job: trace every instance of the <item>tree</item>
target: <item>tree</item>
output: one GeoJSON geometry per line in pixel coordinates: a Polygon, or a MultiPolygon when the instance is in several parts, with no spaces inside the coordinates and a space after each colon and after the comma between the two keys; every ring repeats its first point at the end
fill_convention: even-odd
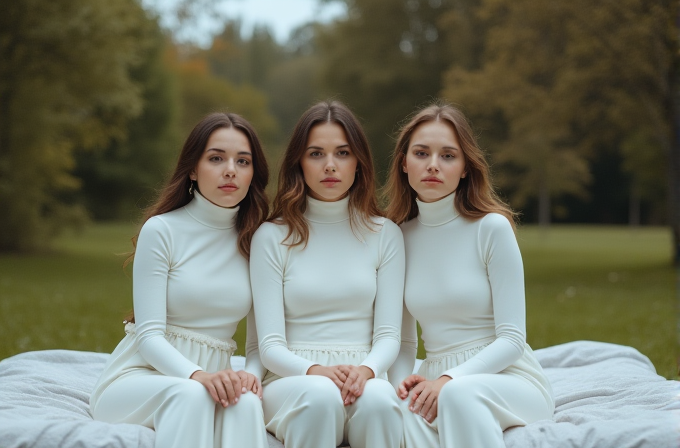
{"type": "Polygon", "coordinates": [[[168,61],[171,46],[154,21],[149,20],[149,32],[152,36],[153,45],[149,47],[139,66],[131,70],[131,77],[141,88],[142,112],[128,123],[127,137],[114,139],[104,148],[91,150],[83,149],[76,152],[76,167],[73,173],[83,184],[76,196],[79,202],[83,204],[95,220],[134,219],[154,195],[154,190],[158,188],[175,163],[181,142],[178,130],[180,100],[177,73],[168,61]]]}
{"type": "Polygon", "coordinates": [[[664,10],[646,0],[549,2],[534,0],[485,0],[478,13],[488,32],[479,69],[453,67],[447,74],[444,95],[471,108],[472,115],[486,117],[486,122],[495,121],[494,158],[505,170],[498,179],[510,191],[513,204],[521,207],[529,198],[537,198],[539,206],[539,223],[548,224],[552,213],[551,199],[566,195],[585,195],[590,176],[588,165],[602,153],[617,152],[624,161],[621,169],[628,172],[631,179],[631,197],[647,194],[648,198],[658,200],[658,177],[663,168],[663,141],[667,135],[668,123],[664,116],[665,78],[669,52],[664,43],[664,10]]]}
{"type": "Polygon", "coordinates": [[[0,251],[33,249],[42,246],[48,237],[69,220],[84,216],[82,208],[70,206],[62,201],[61,194],[78,188],[79,182],[70,172],[74,165],[73,150],[76,145],[85,148],[103,147],[114,137],[122,138],[125,134],[127,121],[141,112],[142,104],[139,87],[130,77],[130,69],[140,63],[139,58],[147,44],[143,31],[147,17],[135,0],[115,0],[93,3],[86,0],[66,0],[58,2],[43,0],[15,0],[4,5],[0,20],[0,156],[0,199],[6,215],[0,223],[0,251]]]}
{"type": "Polygon", "coordinates": [[[251,122],[257,131],[260,138],[266,143],[270,142],[277,136],[278,126],[276,120],[268,111],[267,97],[263,92],[249,85],[237,86],[224,79],[219,78],[211,74],[206,60],[200,54],[186,60],[177,62],[177,68],[180,78],[180,91],[182,106],[180,125],[183,135],[187,135],[196,123],[206,114],[217,111],[225,111],[238,113],[251,122]]]}

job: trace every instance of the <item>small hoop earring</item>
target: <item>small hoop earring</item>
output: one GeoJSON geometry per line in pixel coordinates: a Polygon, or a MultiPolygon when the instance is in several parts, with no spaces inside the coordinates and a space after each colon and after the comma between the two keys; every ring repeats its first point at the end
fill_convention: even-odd
{"type": "Polygon", "coordinates": [[[190,186],[188,190],[190,195],[193,195],[193,188],[194,184],[193,180],[190,180],[190,186]]]}

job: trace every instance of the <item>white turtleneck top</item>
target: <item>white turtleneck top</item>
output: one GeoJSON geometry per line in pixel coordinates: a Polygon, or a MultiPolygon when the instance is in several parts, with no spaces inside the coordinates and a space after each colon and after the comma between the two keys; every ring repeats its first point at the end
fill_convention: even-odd
{"type": "Polygon", "coordinates": [[[403,296],[404,264],[404,248],[400,228],[390,221],[382,218],[374,218],[374,230],[352,229],[350,225],[348,198],[333,202],[323,202],[308,197],[305,215],[310,231],[308,244],[291,247],[282,243],[288,232],[288,226],[275,223],[264,223],[257,231],[252,241],[250,266],[255,312],[262,362],[267,369],[282,377],[305,375],[310,367],[318,363],[290,351],[289,346],[303,346],[331,350],[343,347],[370,346],[370,351],[361,364],[372,369],[376,377],[383,375],[394,361],[399,351],[403,296]]]}
{"type": "MultiPolygon", "coordinates": [[[[508,220],[500,214],[491,213],[478,220],[469,220],[461,217],[454,208],[453,194],[433,203],[417,202],[419,213],[417,218],[402,224],[407,258],[406,263],[405,304],[410,314],[405,315],[404,338],[410,340],[414,339],[416,330],[414,318],[420,323],[424,344],[428,358],[487,345],[479,353],[461,364],[442,373],[453,378],[478,373],[497,373],[507,368],[522,356],[525,346],[525,304],[523,266],[521,256],[513,230],[508,220]]],[[[400,364],[393,369],[401,378],[392,381],[401,381],[413,364],[400,356],[400,364]]]]}
{"type": "Polygon", "coordinates": [[[139,352],[151,366],[165,375],[188,378],[201,367],[188,360],[165,339],[166,323],[226,341],[232,338],[241,319],[248,315],[246,354],[246,370],[258,377],[262,376],[263,368],[259,359],[250,285],[248,261],[238,252],[235,223],[238,207],[230,209],[216,206],[196,192],[190,203],[179,209],[150,218],[141,228],[136,249],[133,271],[133,298],[136,326],[136,339],[139,352]]]}

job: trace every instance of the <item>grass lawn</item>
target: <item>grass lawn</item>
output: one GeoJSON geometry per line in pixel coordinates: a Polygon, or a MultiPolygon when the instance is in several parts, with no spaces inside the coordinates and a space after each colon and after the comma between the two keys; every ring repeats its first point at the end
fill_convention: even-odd
{"type": "MultiPolygon", "coordinates": [[[[555,226],[546,231],[529,226],[521,228],[518,235],[524,258],[527,290],[527,322],[528,340],[534,349],[580,339],[597,340],[633,346],[651,359],[660,375],[670,378],[678,377],[678,368],[676,271],[669,265],[671,242],[670,232],[662,227],[633,230],[623,227],[555,226]]],[[[122,318],[132,305],[130,269],[124,272],[121,267],[125,254],[131,247],[129,240],[135,227],[127,224],[96,224],[80,235],[68,234],[58,239],[49,253],[26,255],[0,255],[0,359],[25,351],[57,348],[111,352],[123,335],[122,318]]],[[[242,353],[245,327],[241,325],[235,338],[242,353]]]]}

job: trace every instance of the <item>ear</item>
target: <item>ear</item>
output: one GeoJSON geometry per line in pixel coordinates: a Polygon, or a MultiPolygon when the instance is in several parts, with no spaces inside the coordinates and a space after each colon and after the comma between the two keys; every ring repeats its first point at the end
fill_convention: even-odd
{"type": "Polygon", "coordinates": [[[404,156],[403,155],[401,165],[402,163],[402,169],[404,173],[408,173],[408,171],[406,163],[406,157],[404,156]]]}
{"type": "Polygon", "coordinates": [[[192,170],[189,175],[190,180],[195,181],[197,180],[197,176],[195,170],[192,170]]]}
{"type": "Polygon", "coordinates": [[[466,177],[467,176],[467,172],[463,172],[461,176],[461,179],[466,177]]]}

